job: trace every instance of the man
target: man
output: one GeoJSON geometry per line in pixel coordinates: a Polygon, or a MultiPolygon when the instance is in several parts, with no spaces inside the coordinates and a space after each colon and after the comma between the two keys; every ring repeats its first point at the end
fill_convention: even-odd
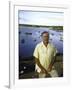
{"type": "Polygon", "coordinates": [[[54,67],[53,66],[55,58],[56,52],[57,51],[53,45],[49,43],[49,33],[46,31],[45,31],[41,34],[42,40],[43,41],[38,44],[37,45],[34,51],[33,55],[35,58],[36,65],[35,69],[39,74],[40,79],[41,78],[46,77],[49,73],[51,77],[58,77],[58,75],[54,67]]]}

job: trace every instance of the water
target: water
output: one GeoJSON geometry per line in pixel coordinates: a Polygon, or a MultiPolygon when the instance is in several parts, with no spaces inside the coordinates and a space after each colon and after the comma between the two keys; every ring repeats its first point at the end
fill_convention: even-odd
{"type": "Polygon", "coordinates": [[[27,57],[31,57],[33,54],[33,50],[34,52],[35,47],[37,44],[38,43],[41,41],[42,41],[40,36],[43,31],[48,31],[50,34],[50,40],[49,40],[57,49],[58,53],[64,54],[63,53],[63,40],[62,39],[63,33],[61,30],[60,32],[56,30],[49,30],[48,28],[40,27],[25,27],[27,26],[23,27],[25,26],[20,26],[19,29],[19,56],[23,58],[27,57]]]}

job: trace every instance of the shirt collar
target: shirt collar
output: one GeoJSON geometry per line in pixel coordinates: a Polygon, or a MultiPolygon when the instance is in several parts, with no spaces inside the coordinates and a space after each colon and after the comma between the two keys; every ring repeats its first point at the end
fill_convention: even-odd
{"type": "MultiPolygon", "coordinates": [[[[42,40],[42,46],[45,47],[44,43],[43,42],[42,40]]],[[[49,44],[48,42],[47,49],[49,45],[49,44]]]]}

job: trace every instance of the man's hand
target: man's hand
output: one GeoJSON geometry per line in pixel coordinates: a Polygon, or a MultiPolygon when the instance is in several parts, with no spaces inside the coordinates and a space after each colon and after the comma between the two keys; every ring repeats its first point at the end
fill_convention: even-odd
{"type": "Polygon", "coordinates": [[[48,74],[47,71],[47,69],[46,71],[43,67],[43,70],[42,68],[40,73],[43,73],[48,74]]]}
{"type": "Polygon", "coordinates": [[[52,66],[50,65],[47,70],[47,72],[50,72],[52,70],[52,66]]]}
{"type": "Polygon", "coordinates": [[[42,66],[39,60],[40,59],[35,58],[36,63],[39,67],[41,70],[40,74],[41,73],[43,73],[48,74],[46,69],[42,66]]]}

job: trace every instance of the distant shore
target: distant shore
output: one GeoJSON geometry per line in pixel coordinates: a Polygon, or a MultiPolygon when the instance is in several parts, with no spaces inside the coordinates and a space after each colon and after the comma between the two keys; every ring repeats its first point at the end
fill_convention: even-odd
{"type": "Polygon", "coordinates": [[[19,26],[32,27],[43,28],[41,27],[48,28],[51,30],[63,31],[63,26],[47,26],[39,25],[35,25],[23,24],[19,24],[19,26]]]}

